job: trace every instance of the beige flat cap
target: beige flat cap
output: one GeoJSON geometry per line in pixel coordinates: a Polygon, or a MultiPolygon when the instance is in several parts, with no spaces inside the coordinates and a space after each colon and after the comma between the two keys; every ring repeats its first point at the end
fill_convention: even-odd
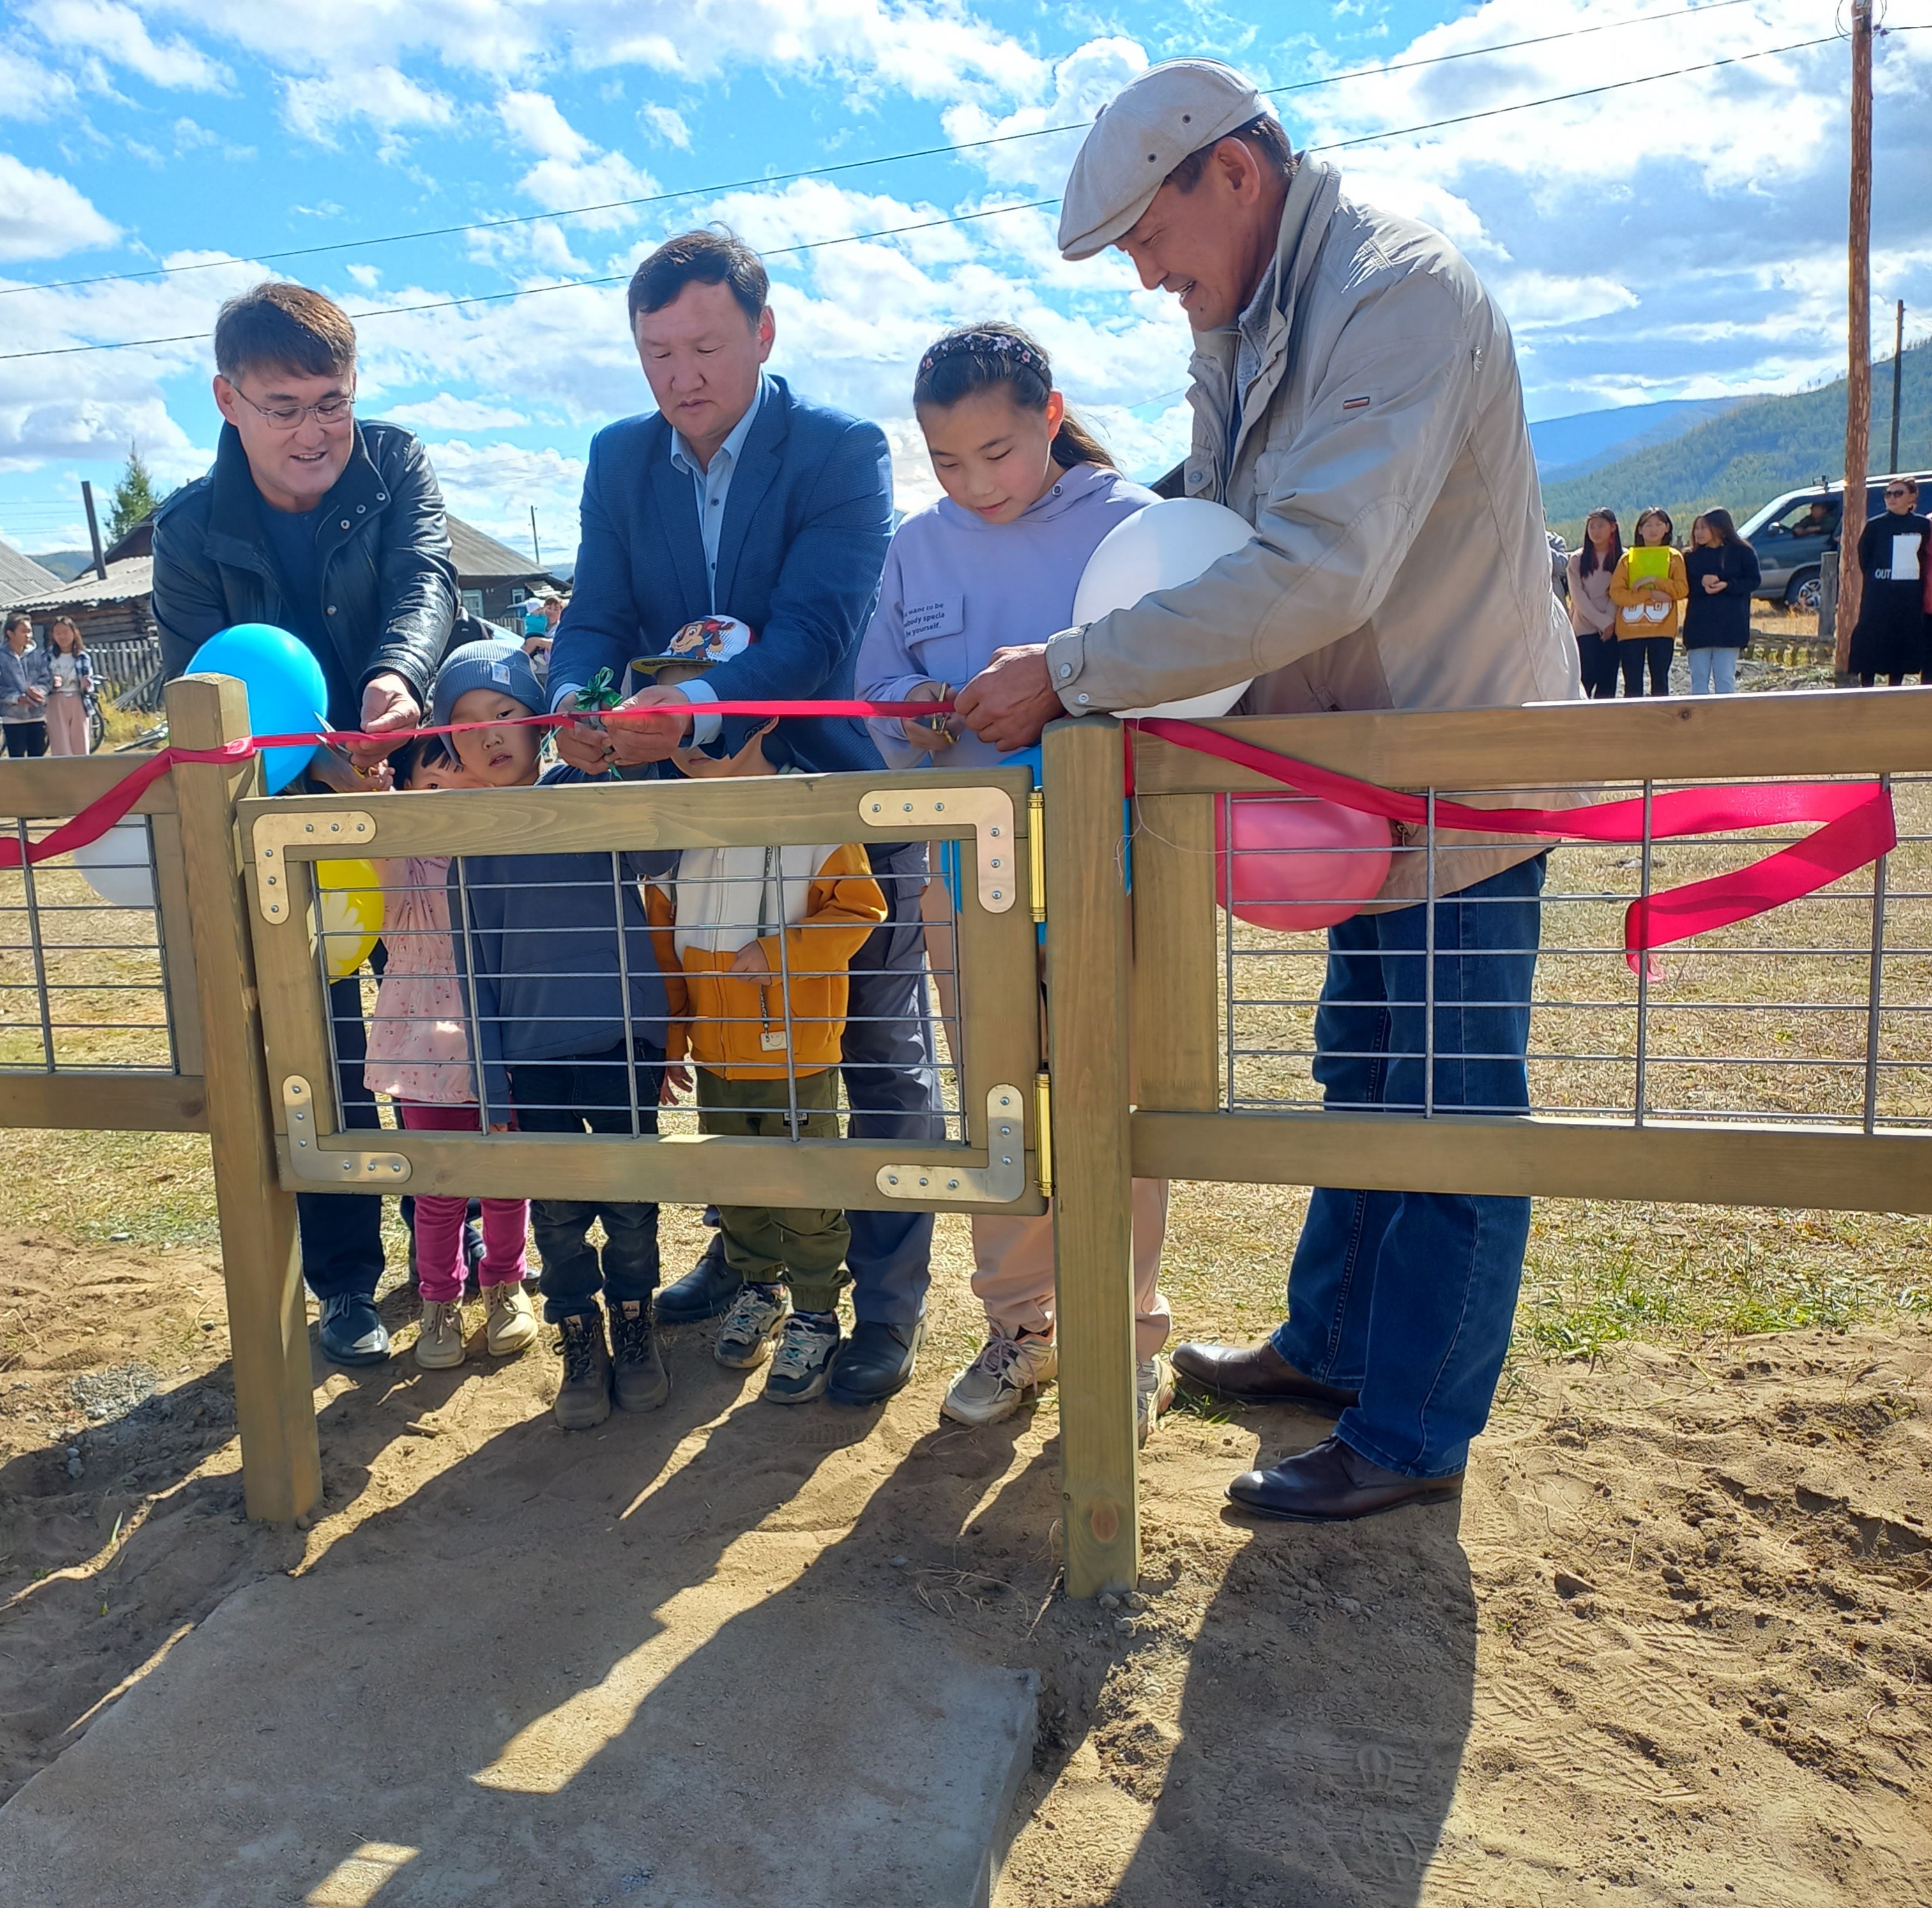
{"type": "Polygon", "coordinates": [[[1089,258],[1119,238],[1137,222],[1169,173],[1187,156],[1264,113],[1268,108],[1251,82],[1233,68],[1212,59],[1185,58],[1154,65],[1130,83],[1102,110],[1077,154],[1063,198],[1058,242],[1063,256],[1070,261],[1089,258]]]}

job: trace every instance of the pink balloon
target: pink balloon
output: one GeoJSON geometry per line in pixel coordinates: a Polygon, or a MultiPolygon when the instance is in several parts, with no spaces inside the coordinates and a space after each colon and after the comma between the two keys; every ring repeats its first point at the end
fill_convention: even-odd
{"type": "Polygon", "coordinates": [[[1381,890],[1392,860],[1390,824],[1384,820],[1321,800],[1233,796],[1233,853],[1228,853],[1226,805],[1215,801],[1219,902],[1238,919],[1254,926],[1284,932],[1324,928],[1349,918],[1381,890]]]}

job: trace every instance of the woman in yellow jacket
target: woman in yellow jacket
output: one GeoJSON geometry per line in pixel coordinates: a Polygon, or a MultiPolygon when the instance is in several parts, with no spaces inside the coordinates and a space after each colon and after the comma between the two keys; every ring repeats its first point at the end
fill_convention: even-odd
{"type": "Polygon", "coordinates": [[[1671,519],[1664,510],[1652,506],[1640,514],[1635,527],[1635,544],[1620,558],[1607,592],[1617,612],[1615,627],[1625,697],[1643,695],[1646,663],[1648,664],[1652,696],[1668,695],[1670,670],[1684,602],[1690,593],[1683,556],[1670,545],[1674,532],[1671,519]]]}
{"type": "MultiPolygon", "coordinates": [[[[740,1136],[839,1138],[837,1089],[852,958],[888,912],[863,846],[696,848],[682,851],[674,879],[650,883],[645,897],[670,1001],[667,1078],[676,1088],[691,1084],[681,1063],[688,1057],[694,1066],[700,1131],[740,1136]]],[[[716,1340],[715,1357],[728,1368],[748,1370],[772,1359],[762,1396],[775,1403],[802,1402],[824,1392],[842,1340],[837,1309],[850,1229],[843,1210],[720,1206],[718,1212],[726,1263],[742,1283],[716,1340]]],[[[698,777],[781,774],[764,754],[762,730],[735,757],[718,759],[691,748],[674,757],[685,774],[698,777]]]]}

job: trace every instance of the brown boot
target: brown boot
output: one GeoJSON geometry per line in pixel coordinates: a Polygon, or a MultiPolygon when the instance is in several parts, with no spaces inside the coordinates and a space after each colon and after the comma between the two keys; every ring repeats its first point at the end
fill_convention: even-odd
{"type": "Polygon", "coordinates": [[[1283,1359],[1269,1340],[1252,1348],[1233,1348],[1212,1343],[1185,1342],[1175,1348],[1172,1358],[1175,1371],[1191,1389],[1226,1401],[1244,1404],[1290,1405],[1332,1418],[1358,1401],[1357,1392],[1322,1383],[1304,1374],[1283,1359]]]}
{"type": "Polygon", "coordinates": [[[557,1423],[566,1430],[593,1429],[610,1416],[612,1365],[602,1311],[595,1309],[589,1313],[569,1316],[560,1322],[559,1348],[563,1361],[563,1375],[554,1408],[557,1423]]]}

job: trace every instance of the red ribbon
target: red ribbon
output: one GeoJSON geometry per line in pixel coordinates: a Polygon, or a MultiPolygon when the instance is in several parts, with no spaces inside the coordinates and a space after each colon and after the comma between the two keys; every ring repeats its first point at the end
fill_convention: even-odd
{"type": "MultiPolygon", "coordinates": [[[[1898,842],[1892,801],[1882,784],[1868,782],[1728,785],[1670,791],[1651,799],[1648,835],[1654,841],[1803,822],[1821,824],[1816,832],[1737,871],[1655,893],[1633,902],[1625,914],[1624,948],[1633,968],[1640,953],[1754,916],[1817,891],[1888,854],[1898,842]]],[[[388,742],[505,724],[466,723],[379,736],[346,731],[240,738],[210,751],[166,748],[142,762],[81,812],[27,848],[27,859],[37,863],[93,842],[127,815],[144,791],[177,764],[235,764],[267,748],[388,742]]],[[[1288,758],[1190,722],[1154,717],[1130,718],[1126,727],[1253,770],[1300,793],[1391,820],[1425,826],[1432,812],[1427,800],[1288,758]]],[[[1471,832],[1634,845],[1645,840],[1645,802],[1636,798],[1574,809],[1479,808],[1437,799],[1432,809],[1437,825],[1471,832]]],[[[750,718],[829,717],[928,718],[951,710],[950,703],[848,700],[722,700],[703,705],[707,713],[750,718]]],[[[0,870],[20,867],[22,844],[16,836],[0,837],[0,870]]],[[[570,713],[514,718],[518,724],[556,728],[584,718],[570,713]]],[[[1126,789],[1133,787],[1130,746],[1126,789]]]]}
{"type": "MultiPolygon", "coordinates": [[[[1877,860],[1897,845],[1895,819],[1889,792],[1877,782],[1727,785],[1669,791],[1649,801],[1649,838],[1659,840],[1802,822],[1822,824],[1815,833],[1737,871],[1652,894],[1632,903],[1625,914],[1624,948],[1633,969],[1640,953],[1748,919],[1814,892],[1877,860]]],[[[1166,741],[1248,768],[1305,794],[1391,820],[1425,826],[1432,812],[1428,801],[1276,754],[1189,721],[1142,717],[1132,725],[1166,741]]],[[[1438,798],[1432,808],[1437,825],[1467,831],[1633,845],[1645,840],[1646,802],[1637,797],[1577,809],[1478,808],[1438,798]]]]}

